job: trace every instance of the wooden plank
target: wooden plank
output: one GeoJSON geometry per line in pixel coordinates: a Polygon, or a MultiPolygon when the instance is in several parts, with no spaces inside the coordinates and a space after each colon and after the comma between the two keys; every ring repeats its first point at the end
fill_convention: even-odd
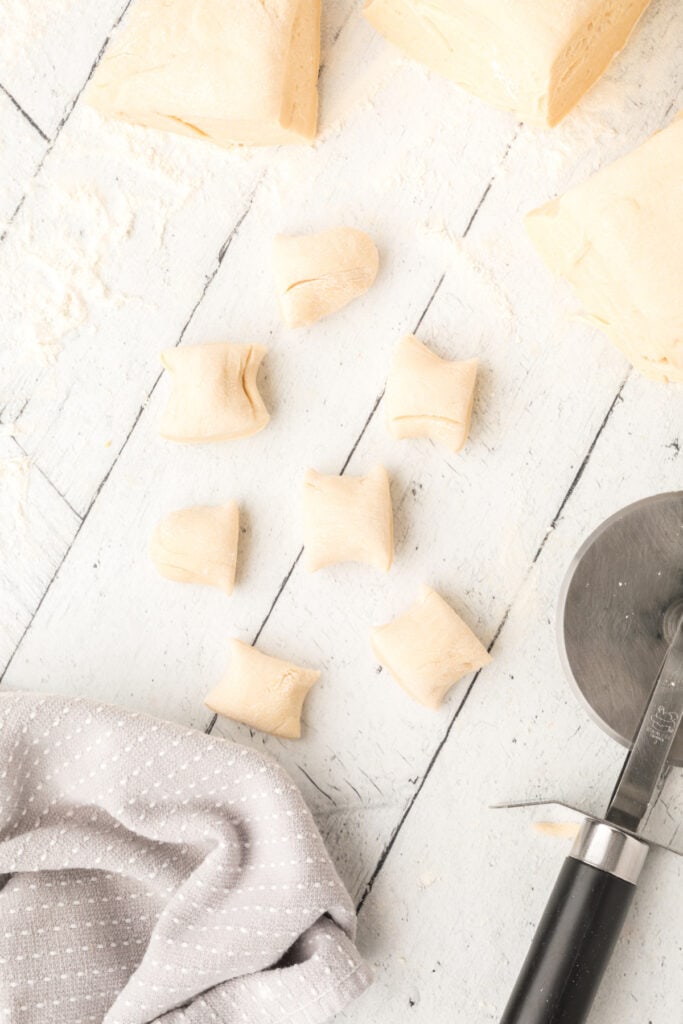
{"type": "MultiPolygon", "coordinates": [[[[591,722],[566,683],[556,652],[554,613],[559,587],[571,557],[585,536],[613,511],[648,494],[683,487],[680,397],[676,389],[658,386],[635,377],[630,380],[555,528],[520,590],[494,651],[494,662],[478,680],[387,859],[364,906],[360,924],[360,943],[379,968],[375,989],[342,1019],[388,1021],[411,1008],[411,1020],[432,1022],[449,1006],[477,1021],[497,1021],[567,847],[567,843],[532,833],[530,823],[545,812],[490,810],[490,804],[508,799],[560,798],[602,814],[625,752],[591,722]]],[[[681,996],[675,981],[683,965],[678,940],[683,903],[680,859],[653,853],[612,966],[601,991],[593,1017],[604,1024],[667,1023],[677,1018],[681,996]]],[[[683,789],[679,772],[671,775],[663,803],[651,822],[654,838],[670,843],[683,815],[683,789]]]]}
{"type": "Polygon", "coordinates": [[[0,237],[4,232],[6,223],[13,214],[23,195],[27,185],[33,175],[46,148],[46,142],[29,123],[9,97],[0,90],[0,237]]]}
{"type": "Polygon", "coordinates": [[[11,435],[10,426],[6,424],[0,431],[0,604],[3,613],[0,622],[0,673],[4,667],[29,624],[61,560],[68,549],[79,526],[80,520],[26,456],[11,435]]]}
{"type": "Polygon", "coordinates": [[[2,83],[42,131],[50,138],[56,134],[75,97],[89,76],[92,67],[114,23],[119,19],[131,0],[100,0],[96,3],[82,3],[77,0],[4,0],[0,10],[0,73],[2,83]]]}

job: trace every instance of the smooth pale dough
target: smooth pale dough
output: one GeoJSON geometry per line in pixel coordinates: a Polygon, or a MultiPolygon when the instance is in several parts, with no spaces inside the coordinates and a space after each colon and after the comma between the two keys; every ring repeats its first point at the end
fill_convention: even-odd
{"type": "Polygon", "coordinates": [[[673,123],[632,152],[558,198],[527,215],[526,223],[531,239],[550,268],[569,280],[590,317],[590,321],[607,333],[638,371],[658,381],[683,382],[683,118],[680,113],[673,123]]]}
{"type": "Polygon", "coordinates": [[[269,416],[257,387],[256,380],[259,367],[267,349],[258,345],[244,345],[225,343],[209,343],[167,349],[161,354],[162,363],[172,376],[172,390],[159,427],[161,435],[173,441],[192,443],[219,441],[249,436],[263,429],[269,421],[269,416]]]}
{"type": "Polygon", "coordinates": [[[113,38],[86,91],[86,100],[102,113],[137,124],[209,140],[222,146],[241,143],[270,145],[311,140],[315,136],[317,117],[317,84],[320,44],[320,0],[136,0],[120,31],[113,38]]]}
{"type": "Polygon", "coordinates": [[[367,0],[364,13],[375,28],[410,55],[491,104],[514,111],[524,120],[552,125],[560,121],[604,72],[614,55],[625,45],[632,30],[650,0],[367,0]]]}
{"type": "Polygon", "coordinates": [[[228,594],[232,594],[235,579],[239,533],[239,510],[236,502],[231,501],[221,506],[198,506],[175,511],[163,519],[156,528],[150,540],[149,551],[151,560],[162,575],[174,581],[204,584],[221,588],[228,594]]]}
{"type": "Polygon", "coordinates": [[[371,633],[372,649],[377,659],[414,700],[432,709],[439,707],[448,691],[459,679],[489,663],[492,659],[478,639],[446,601],[437,592],[422,584],[418,599],[405,614],[386,625],[374,628],[371,633]]]}
{"type": "Polygon", "coordinates": [[[206,707],[219,714],[241,722],[253,728],[285,738],[300,738],[302,708],[307,693],[320,677],[320,671],[303,668],[283,660],[269,656],[233,638],[230,642],[231,654],[229,668],[222,681],[205,698],[206,707]]]}
{"type": "Polygon", "coordinates": [[[293,328],[309,325],[337,311],[367,291],[375,280],[379,263],[378,251],[372,239],[362,231],[350,228],[340,227],[309,235],[295,236],[276,236],[274,243],[274,269],[276,289],[283,319],[288,327],[293,328]]]}
{"type": "Polygon", "coordinates": [[[384,467],[378,465],[365,476],[361,477],[323,475],[308,469],[304,482],[304,530],[305,564],[308,571],[312,572],[331,564],[342,562],[358,562],[367,564],[388,572],[393,560],[393,514],[388,476],[384,467]]]}
{"type": "Polygon", "coordinates": [[[477,359],[451,361],[441,358],[412,335],[408,335],[399,344],[395,352],[388,380],[384,399],[387,425],[391,434],[398,439],[426,437],[442,443],[454,452],[460,451],[467,440],[471,420],[477,367],[477,359]]]}

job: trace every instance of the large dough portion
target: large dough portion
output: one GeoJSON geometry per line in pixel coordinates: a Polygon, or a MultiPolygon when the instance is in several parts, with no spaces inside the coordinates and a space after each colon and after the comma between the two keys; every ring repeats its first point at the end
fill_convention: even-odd
{"type": "Polygon", "coordinates": [[[304,483],[304,539],[306,568],[312,572],[331,564],[343,562],[362,562],[388,572],[393,560],[393,514],[388,475],[383,466],[377,466],[364,477],[322,475],[311,469],[307,472],[304,483]]]}
{"type": "Polygon", "coordinates": [[[651,0],[367,0],[363,13],[376,28],[410,55],[469,91],[499,107],[517,112],[523,120],[553,125],[560,121],[602,74],[615,54],[624,46],[633,28],[651,0]]]}
{"type": "Polygon", "coordinates": [[[274,268],[276,288],[283,318],[287,326],[294,328],[309,325],[326,316],[337,311],[368,290],[376,277],[379,261],[378,251],[372,239],[360,230],[344,227],[340,227],[309,235],[295,236],[277,236],[274,241],[274,268]]]}
{"type": "Polygon", "coordinates": [[[301,733],[301,716],[304,700],[309,690],[320,677],[320,673],[265,654],[233,638],[230,642],[230,667],[223,679],[205,698],[205,704],[216,713],[239,721],[253,728],[286,738],[298,738],[301,733]]]}
{"type": "Polygon", "coordinates": [[[679,114],[675,121],[625,157],[601,170],[591,178],[527,216],[526,222],[530,237],[550,268],[570,281],[593,323],[608,334],[640,372],[659,381],[683,382],[683,117],[679,114]]]}
{"type": "Polygon", "coordinates": [[[231,501],[222,506],[198,506],[179,510],[170,514],[159,523],[150,539],[149,552],[151,560],[162,575],[177,582],[197,583],[219,587],[229,594],[233,591],[235,578],[239,535],[239,511],[236,501],[231,501]]]}
{"type": "Polygon", "coordinates": [[[448,603],[430,587],[423,584],[417,600],[406,613],[388,624],[373,629],[371,635],[372,648],[378,660],[413,699],[433,710],[439,707],[448,691],[459,679],[489,663],[492,659],[485,648],[448,603]]]}
{"type": "Polygon", "coordinates": [[[267,351],[260,345],[244,345],[225,343],[209,343],[172,348],[164,351],[161,356],[163,364],[172,376],[172,391],[160,423],[160,434],[171,440],[190,443],[219,441],[249,436],[263,429],[269,421],[269,416],[257,387],[256,380],[260,364],[267,351]]]}
{"type": "Polygon", "coordinates": [[[392,435],[398,439],[425,437],[441,442],[454,452],[460,451],[467,440],[472,412],[477,366],[477,359],[454,361],[442,359],[412,335],[408,335],[399,344],[394,355],[385,393],[385,405],[387,425],[392,435]]]}
{"type": "Polygon", "coordinates": [[[88,87],[85,98],[102,113],[137,124],[209,140],[223,146],[239,143],[271,145],[309,140],[315,136],[317,117],[317,84],[320,43],[320,0],[136,0],[121,28],[113,38],[88,87]]]}

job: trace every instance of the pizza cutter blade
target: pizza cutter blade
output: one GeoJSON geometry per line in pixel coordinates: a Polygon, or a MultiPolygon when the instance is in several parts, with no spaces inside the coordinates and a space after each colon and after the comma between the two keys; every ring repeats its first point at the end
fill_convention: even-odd
{"type": "Polygon", "coordinates": [[[650,845],[639,834],[668,764],[683,765],[683,731],[678,728],[683,714],[683,491],[654,496],[626,507],[602,524],[585,542],[571,564],[561,592],[558,621],[562,660],[578,695],[598,724],[618,742],[630,747],[603,820],[586,817],[555,886],[500,1024],[585,1024],[602,977],[626,917],[650,845]]]}

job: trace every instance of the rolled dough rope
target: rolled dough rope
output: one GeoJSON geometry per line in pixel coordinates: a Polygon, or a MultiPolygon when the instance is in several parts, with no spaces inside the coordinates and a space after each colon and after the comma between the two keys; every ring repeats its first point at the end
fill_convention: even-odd
{"type": "Polygon", "coordinates": [[[490,103],[516,112],[523,120],[554,125],[566,115],[605,70],[616,53],[626,44],[631,31],[651,0],[501,0],[366,0],[364,14],[376,29],[411,56],[490,103]]]}
{"type": "Polygon", "coordinates": [[[377,659],[389,672],[410,697],[429,708],[436,709],[440,706],[448,690],[460,679],[489,663],[492,659],[485,648],[448,603],[430,587],[422,584],[417,600],[406,613],[388,624],[373,629],[371,633],[372,649],[377,659]]]}
{"type": "Polygon", "coordinates": [[[285,738],[299,738],[301,733],[301,716],[303,704],[307,693],[320,677],[320,671],[303,668],[289,662],[266,655],[255,648],[233,638],[230,642],[230,665],[223,679],[205,698],[206,707],[218,714],[241,722],[251,727],[285,738]]]}
{"type": "Polygon", "coordinates": [[[525,220],[532,241],[550,269],[569,280],[587,312],[591,322],[604,331],[641,373],[658,381],[683,382],[683,228],[683,117],[681,112],[671,124],[630,153],[564,194],[529,214],[525,220]]]}
{"type": "Polygon", "coordinates": [[[317,86],[320,46],[320,0],[136,0],[121,29],[113,38],[86,91],[86,100],[103,114],[145,126],[175,132],[227,146],[240,143],[271,145],[312,140],[315,135],[317,118],[317,86]]]}
{"type": "Polygon", "coordinates": [[[161,575],[178,582],[197,583],[219,587],[229,594],[233,591],[235,578],[239,535],[239,511],[236,501],[231,501],[221,506],[198,506],[175,511],[160,522],[151,537],[149,548],[150,558],[161,575]]]}
{"type": "Polygon", "coordinates": [[[309,325],[337,311],[367,291],[375,280],[379,261],[378,251],[372,239],[363,232],[352,228],[340,227],[309,235],[295,236],[276,236],[274,243],[274,269],[276,289],[283,319],[287,327],[294,328],[309,325]]]}
{"type": "Polygon", "coordinates": [[[359,477],[323,475],[309,469],[305,475],[303,500],[305,564],[308,571],[313,572],[328,565],[341,562],[358,562],[367,564],[388,572],[393,560],[393,514],[388,475],[383,466],[377,466],[365,476],[359,477]]]}
{"type": "Polygon", "coordinates": [[[244,345],[224,343],[213,343],[179,347],[166,350],[162,353],[162,363],[172,375],[172,391],[160,423],[160,434],[170,440],[192,443],[218,441],[246,437],[256,433],[265,427],[270,418],[258,390],[256,382],[259,367],[267,349],[258,345],[244,345]]]}
{"type": "Polygon", "coordinates": [[[395,352],[389,376],[384,400],[387,426],[391,434],[398,439],[426,437],[442,443],[454,452],[460,451],[467,440],[471,419],[478,360],[450,361],[439,357],[412,335],[408,335],[399,344],[395,352]]]}

